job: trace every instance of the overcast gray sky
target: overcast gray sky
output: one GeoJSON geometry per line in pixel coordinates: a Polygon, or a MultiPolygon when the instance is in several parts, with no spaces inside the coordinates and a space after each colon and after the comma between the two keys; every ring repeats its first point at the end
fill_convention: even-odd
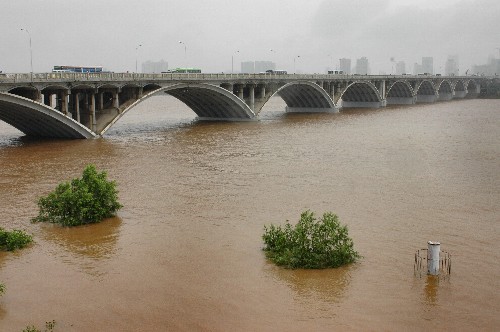
{"type": "Polygon", "coordinates": [[[240,68],[239,62],[249,60],[270,60],[276,62],[278,68],[292,71],[295,57],[297,71],[312,73],[323,73],[327,67],[338,66],[338,59],[344,57],[354,60],[365,55],[369,60],[373,74],[392,71],[391,57],[406,62],[408,72],[412,71],[414,62],[421,62],[422,56],[433,56],[435,72],[444,71],[444,64],[448,55],[459,55],[461,73],[474,64],[486,63],[489,55],[499,57],[500,39],[500,0],[494,0],[207,0],[84,0],[1,0],[0,37],[0,70],[7,72],[30,72],[29,37],[21,28],[29,29],[32,40],[34,72],[49,72],[54,65],[101,65],[115,72],[135,71],[136,57],[139,63],[148,60],[167,60],[170,68],[187,66],[200,67],[205,72],[230,72],[233,55],[236,69],[240,68]],[[185,57],[184,46],[178,42],[183,41],[187,49],[185,57]]]}

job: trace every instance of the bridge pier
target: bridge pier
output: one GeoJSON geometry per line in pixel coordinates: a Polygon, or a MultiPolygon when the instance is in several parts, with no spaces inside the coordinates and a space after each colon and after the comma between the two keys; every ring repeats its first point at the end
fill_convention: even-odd
{"type": "Polygon", "coordinates": [[[61,102],[61,108],[60,110],[62,114],[68,115],[68,96],[69,94],[68,90],[64,90],[59,93],[59,97],[61,102]]]}
{"type": "Polygon", "coordinates": [[[252,84],[250,84],[249,87],[249,97],[250,103],[249,101],[249,106],[252,111],[254,111],[255,105],[255,86],[252,84]]]}
{"type": "Polygon", "coordinates": [[[387,101],[387,105],[395,105],[399,104],[404,105],[410,105],[415,104],[416,100],[416,97],[387,97],[386,100],[387,101]]]}
{"type": "Polygon", "coordinates": [[[76,114],[76,120],[79,124],[81,122],[80,117],[80,92],[79,94],[78,92],[74,94],[74,99],[73,97],[74,103],[73,102],[74,107],[74,110],[76,114]]]}
{"type": "Polygon", "coordinates": [[[435,94],[431,95],[417,95],[417,103],[432,103],[436,101],[436,99],[437,99],[435,94]]]}
{"type": "Polygon", "coordinates": [[[237,85],[236,86],[238,90],[237,91],[237,96],[242,100],[244,100],[244,86],[242,84],[239,84],[237,85]]]}
{"type": "Polygon", "coordinates": [[[96,109],[95,104],[96,103],[95,98],[95,91],[94,93],[93,91],[89,93],[89,97],[90,115],[90,126],[88,127],[92,128],[92,131],[95,132],[97,131],[96,109]]]}
{"type": "Polygon", "coordinates": [[[448,101],[452,99],[453,99],[453,94],[450,92],[441,92],[443,93],[439,93],[439,95],[438,100],[441,101],[448,101]]]}
{"type": "Polygon", "coordinates": [[[103,91],[99,91],[98,94],[98,100],[99,102],[98,106],[98,110],[103,110],[104,108],[104,103],[103,96],[104,98],[104,93],[103,91]]]}
{"type": "Polygon", "coordinates": [[[117,109],[119,109],[119,95],[120,89],[117,89],[112,91],[112,99],[113,107],[117,109]]]}

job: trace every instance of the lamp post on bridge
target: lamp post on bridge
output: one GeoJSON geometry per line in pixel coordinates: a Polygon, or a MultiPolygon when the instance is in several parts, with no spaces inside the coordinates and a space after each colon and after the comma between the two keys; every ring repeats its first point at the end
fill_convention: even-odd
{"type": "Polygon", "coordinates": [[[138,64],[138,50],[142,45],[143,44],[139,44],[136,48],[135,51],[136,49],[136,58],[135,71],[137,74],[138,68],[137,69],[138,64]]]}
{"type": "Polygon", "coordinates": [[[26,31],[28,33],[29,39],[30,54],[31,76],[31,80],[33,80],[33,64],[32,47],[31,33],[27,30],[29,29],[21,28],[21,31],[26,31]]]}
{"type": "Polygon", "coordinates": [[[186,44],[182,41],[177,42],[180,44],[183,44],[184,45],[185,57],[185,62],[186,62],[185,66],[187,69],[187,48],[186,44]]]}
{"type": "Polygon", "coordinates": [[[270,49],[270,52],[273,53],[274,56],[272,56],[272,60],[274,61],[272,61],[274,65],[274,69],[273,67],[274,70],[278,69],[276,67],[276,50],[274,49],[270,49]]]}
{"type": "Polygon", "coordinates": [[[300,55],[299,55],[295,57],[294,58],[294,74],[296,74],[296,59],[300,58],[300,55]]]}
{"type": "Polygon", "coordinates": [[[234,72],[234,55],[235,53],[239,53],[240,51],[239,50],[235,51],[232,55],[232,67],[231,74],[235,73],[234,72]]]}

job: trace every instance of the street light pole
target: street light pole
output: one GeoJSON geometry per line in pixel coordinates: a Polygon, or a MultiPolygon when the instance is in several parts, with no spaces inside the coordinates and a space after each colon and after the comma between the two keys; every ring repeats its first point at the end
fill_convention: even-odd
{"type": "Polygon", "coordinates": [[[296,74],[296,59],[301,57],[299,56],[301,55],[294,57],[294,74],[296,74]]]}
{"type": "Polygon", "coordinates": [[[234,72],[234,55],[235,53],[239,53],[240,51],[238,50],[232,54],[232,67],[231,74],[235,73],[234,72]]]}
{"type": "Polygon", "coordinates": [[[272,52],[274,56],[272,57],[273,59],[274,68],[271,69],[276,70],[276,50],[272,49],[270,49],[270,52],[272,52]]]}
{"type": "Polygon", "coordinates": [[[186,64],[185,65],[187,69],[187,48],[186,44],[182,41],[179,41],[179,44],[183,44],[184,45],[185,55],[185,60],[186,64]]]}
{"type": "Polygon", "coordinates": [[[28,33],[29,39],[30,55],[31,73],[31,80],[33,80],[33,64],[32,47],[32,43],[31,36],[30,32],[26,29],[25,28],[21,28],[21,31],[26,31],[28,33]]]}
{"type": "Polygon", "coordinates": [[[137,74],[138,67],[137,69],[138,61],[138,50],[142,45],[143,44],[139,44],[136,48],[136,62],[135,71],[137,74]]]}

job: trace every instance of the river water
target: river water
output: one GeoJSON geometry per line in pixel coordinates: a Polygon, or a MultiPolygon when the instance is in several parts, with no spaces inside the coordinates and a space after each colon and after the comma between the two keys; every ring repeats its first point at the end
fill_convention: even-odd
{"type": "Polygon", "coordinates": [[[0,299],[0,331],[19,331],[32,324],[42,327],[46,321],[56,320],[56,331],[240,331],[485,330],[500,330],[500,100],[466,100],[379,109],[353,109],[334,114],[285,114],[282,99],[272,99],[261,114],[261,121],[233,123],[196,121],[194,113],[172,97],[152,97],[125,116],[103,138],[92,140],[30,140],[8,125],[0,123],[0,226],[8,229],[21,228],[34,235],[35,244],[12,253],[0,253],[0,281],[6,285],[6,292],[0,299]],[[297,222],[301,212],[309,209],[318,214],[332,210],[348,228],[356,249],[364,257],[357,263],[343,268],[311,271],[282,269],[267,261],[262,250],[263,225],[297,222]],[[36,199],[54,189],[58,183],[80,176],[87,163],[93,163],[118,183],[120,201],[124,206],[116,217],[91,226],[69,228],[28,222],[37,214],[36,199]],[[451,276],[439,279],[414,275],[414,254],[430,240],[441,241],[441,249],[452,254],[451,276]]]}

